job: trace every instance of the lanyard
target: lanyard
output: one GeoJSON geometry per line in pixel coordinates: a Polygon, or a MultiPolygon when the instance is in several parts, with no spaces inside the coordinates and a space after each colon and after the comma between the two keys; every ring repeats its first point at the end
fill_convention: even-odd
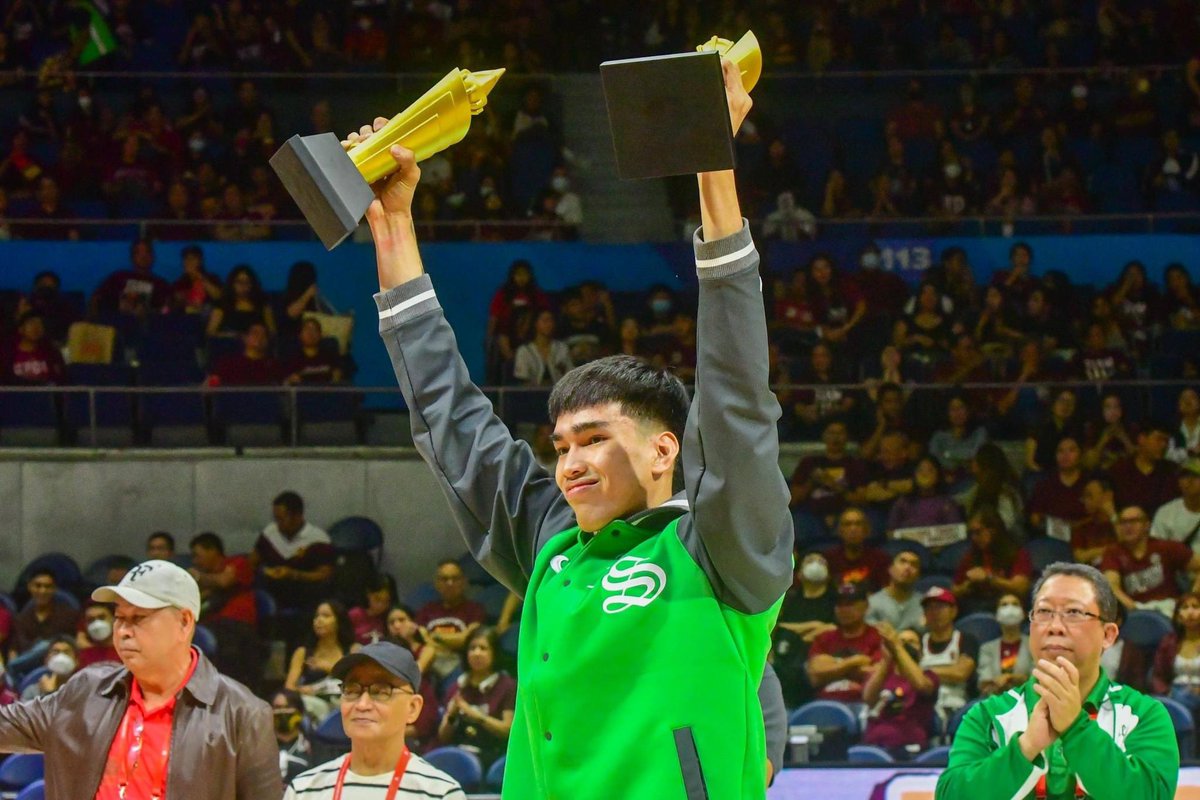
{"type": "MultiPolygon", "coordinates": [[[[1047,796],[1047,773],[1039,777],[1035,790],[1037,800],[1046,800],[1047,796]]],[[[1075,792],[1075,798],[1081,798],[1085,797],[1084,791],[1076,779],[1075,792]]],[[[1098,717],[1097,712],[1089,712],[1088,716],[1093,723],[1098,717]]],[[[1050,760],[1049,755],[1046,755],[1048,770],[1050,766],[1050,760]]]]}
{"type": "Polygon", "coordinates": [[[165,797],[166,781],[166,770],[155,780],[150,773],[150,764],[155,758],[144,760],[143,739],[144,729],[146,724],[144,710],[135,704],[131,704],[130,711],[123,720],[119,738],[126,753],[123,763],[123,778],[118,788],[118,796],[124,800],[127,795],[132,773],[141,767],[146,776],[147,782],[152,788],[151,800],[160,800],[165,797]],[[130,715],[137,713],[138,719],[133,726],[133,740],[130,739],[130,715]]]}
{"type": "MultiPolygon", "coordinates": [[[[394,800],[411,755],[406,745],[399,758],[386,795],[386,800],[394,800]]],[[[332,800],[341,800],[344,781],[351,762],[351,755],[347,754],[339,771],[332,800]]]]}

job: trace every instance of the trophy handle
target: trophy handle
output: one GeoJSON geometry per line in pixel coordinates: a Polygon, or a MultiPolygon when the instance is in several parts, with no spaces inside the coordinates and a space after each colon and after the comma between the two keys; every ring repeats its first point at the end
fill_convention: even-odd
{"type": "Polygon", "coordinates": [[[697,47],[697,52],[716,51],[736,64],[741,75],[744,88],[749,93],[758,82],[762,71],[762,59],[761,48],[753,31],[747,31],[736,43],[716,36],[697,47]]]}

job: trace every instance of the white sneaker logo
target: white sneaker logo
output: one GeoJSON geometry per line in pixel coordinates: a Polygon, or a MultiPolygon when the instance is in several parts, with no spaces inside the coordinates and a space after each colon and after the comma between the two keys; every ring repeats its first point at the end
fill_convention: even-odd
{"type": "Polygon", "coordinates": [[[611,614],[616,614],[633,606],[646,607],[659,596],[665,587],[667,579],[664,571],[658,566],[639,557],[626,556],[616,562],[605,576],[602,582],[603,588],[616,594],[605,598],[602,605],[604,612],[611,614]]]}

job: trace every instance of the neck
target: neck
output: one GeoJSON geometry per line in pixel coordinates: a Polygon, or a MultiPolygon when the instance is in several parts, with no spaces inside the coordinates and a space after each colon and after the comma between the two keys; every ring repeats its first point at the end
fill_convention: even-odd
{"type": "Polygon", "coordinates": [[[946,626],[948,627],[938,629],[928,628],[927,632],[929,633],[931,639],[939,642],[947,640],[951,638],[953,631],[953,626],[946,626]]]}
{"type": "Polygon", "coordinates": [[[1200,639],[1200,625],[1194,625],[1190,626],[1184,626],[1182,640],[1193,641],[1200,639]]]}
{"type": "Polygon", "coordinates": [[[1156,460],[1150,457],[1140,453],[1135,456],[1135,464],[1141,469],[1148,471],[1152,470],[1156,464],[1156,460]]]}
{"type": "Polygon", "coordinates": [[[1200,512],[1200,497],[1189,497],[1184,494],[1181,498],[1186,509],[1192,513],[1200,512]]]}
{"type": "Polygon", "coordinates": [[[1073,468],[1068,470],[1060,470],[1059,475],[1062,482],[1068,485],[1072,484],[1077,480],[1080,475],[1080,470],[1077,468],[1073,468]]]}
{"type": "Polygon", "coordinates": [[[912,596],[912,587],[898,584],[893,582],[888,585],[886,589],[890,596],[899,601],[903,602],[912,596]]]}
{"type": "Polygon", "coordinates": [[[1080,675],[1079,686],[1080,698],[1085,701],[1096,685],[1099,679],[1100,672],[1098,662],[1094,668],[1085,675],[1081,670],[1080,675]]]}
{"type": "Polygon", "coordinates": [[[174,654],[160,667],[144,673],[135,675],[147,705],[150,708],[160,705],[180,689],[191,663],[191,651],[189,647],[174,654]]]}
{"type": "Polygon", "coordinates": [[[827,583],[825,582],[816,583],[804,580],[802,585],[802,589],[805,597],[809,598],[821,596],[826,591],[827,583]]]}
{"type": "Polygon", "coordinates": [[[483,670],[472,669],[469,673],[469,682],[477,686],[493,674],[495,670],[491,668],[483,670]]]}
{"type": "Polygon", "coordinates": [[[853,638],[862,634],[865,629],[865,622],[860,622],[854,625],[841,626],[842,635],[848,638],[853,638]]]}
{"type": "Polygon", "coordinates": [[[1128,550],[1139,559],[1143,558],[1148,548],[1148,541],[1145,537],[1128,546],[1128,550]]]}
{"type": "Polygon", "coordinates": [[[319,346],[304,346],[303,351],[304,355],[308,357],[315,357],[319,352],[319,346]]]}
{"type": "Polygon", "coordinates": [[[861,543],[850,544],[852,543],[844,543],[844,551],[847,556],[853,558],[862,554],[864,550],[864,545],[861,543]]]}
{"type": "Polygon", "coordinates": [[[324,634],[317,637],[316,642],[316,649],[334,648],[341,649],[340,643],[335,634],[324,634]]]}
{"type": "Polygon", "coordinates": [[[406,746],[403,735],[367,740],[360,740],[352,742],[350,769],[362,776],[375,775],[394,771],[401,754],[406,746]]]}
{"type": "Polygon", "coordinates": [[[1021,630],[1019,626],[1001,626],[1002,630],[1002,634],[1001,639],[1006,642],[1014,642],[1019,640],[1021,636],[1021,630]]]}

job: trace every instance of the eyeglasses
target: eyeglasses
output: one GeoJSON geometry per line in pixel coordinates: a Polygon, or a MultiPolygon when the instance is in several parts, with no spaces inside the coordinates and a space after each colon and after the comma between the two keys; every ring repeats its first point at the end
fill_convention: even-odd
{"type": "Polygon", "coordinates": [[[351,702],[357,701],[366,691],[371,700],[382,703],[391,699],[394,694],[415,694],[412,690],[405,689],[389,684],[377,683],[366,686],[356,683],[344,683],[342,687],[341,696],[343,700],[351,702]]]}
{"type": "Polygon", "coordinates": [[[1072,608],[1061,610],[1045,607],[1039,607],[1030,611],[1028,617],[1031,623],[1042,625],[1048,625],[1057,617],[1062,620],[1065,625],[1072,627],[1083,625],[1090,619],[1104,621],[1102,616],[1079,609],[1072,608]]]}

